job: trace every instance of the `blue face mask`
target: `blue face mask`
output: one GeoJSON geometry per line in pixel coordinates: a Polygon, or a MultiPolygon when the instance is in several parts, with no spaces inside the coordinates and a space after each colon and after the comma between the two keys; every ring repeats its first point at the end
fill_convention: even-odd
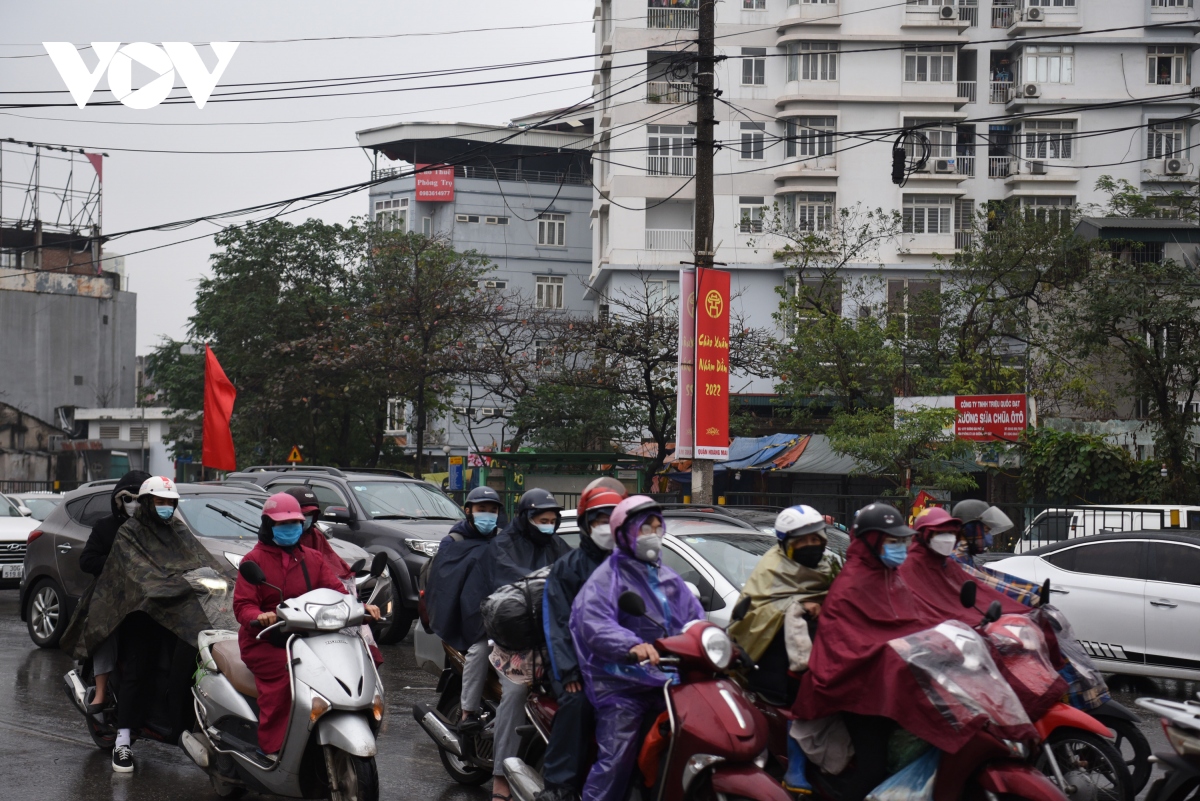
{"type": "Polygon", "coordinates": [[[273,538],[276,544],[287,547],[297,543],[303,532],[303,524],[299,522],[289,522],[274,525],[272,529],[273,538]]]}
{"type": "Polygon", "coordinates": [[[496,513],[478,512],[473,512],[472,517],[475,528],[482,534],[488,534],[496,529],[498,522],[498,516],[496,513]]]}
{"type": "Polygon", "coordinates": [[[881,551],[880,556],[881,561],[890,568],[897,568],[906,560],[908,546],[907,542],[892,543],[884,544],[881,551]]]}
{"type": "Polygon", "coordinates": [[[554,535],[556,528],[554,524],[535,524],[536,528],[543,534],[548,535],[554,535]]]}
{"type": "Polygon", "coordinates": [[[169,520],[173,515],[175,510],[173,506],[155,506],[156,514],[164,521],[169,520]]]}

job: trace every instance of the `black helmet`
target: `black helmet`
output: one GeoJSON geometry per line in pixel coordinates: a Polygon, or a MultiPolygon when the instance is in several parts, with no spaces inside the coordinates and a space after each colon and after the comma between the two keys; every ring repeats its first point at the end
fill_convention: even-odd
{"type": "Polygon", "coordinates": [[[856,513],[853,523],[852,529],[854,536],[861,537],[872,531],[879,531],[890,537],[905,538],[913,536],[916,532],[906,524],[903,514],[893,506],[884,502],[875,502],[861,509],[856,513]]]}
{"type": "Polygon", "coordinates": [[[464,507],[471,508],[474,504],[491,502],[501,506],[502,504],[500,497],[496,490],[488,486],[480,486],[471,490],[464,503],[464,507]]]}
{"type": "Polygon", "coordinates": [[[525,517],[544,511],[553,511],[561,513],[562,507],[558,502],[553,494],[547,490],[539,488],[533,488],[524,493],[519,502],[517,511],[520,516],[525,517]]]}
{"type": "Polygon", "coordinates": [[[975,499],[967,499],[960,502],[954,506],[952,512],[953,516],[960,519],[965,523],[978,522],[991,506],[986,501],[975,499]]]}
{"type": "Polygon", "coordinates": [[[301,509],[308,507],[320,507],[317,497],[310,488],[302,486],[297,486],[288,489],[284,492],[297,500],[301,509]]]}

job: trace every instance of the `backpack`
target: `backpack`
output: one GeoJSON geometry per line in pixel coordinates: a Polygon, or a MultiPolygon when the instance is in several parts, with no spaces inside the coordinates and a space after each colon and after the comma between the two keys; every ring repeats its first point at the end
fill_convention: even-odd
{"type": "Polygon", "coordinates": [[[485,630],[489,638],[505,650],[516,652],[526,651],[543,646],[545,642],[542,611],[542,600],[545,583],[551,568],[546,566],[511,584],[502,586],[485,599],[481,605],[481,613],[485,630]]]}

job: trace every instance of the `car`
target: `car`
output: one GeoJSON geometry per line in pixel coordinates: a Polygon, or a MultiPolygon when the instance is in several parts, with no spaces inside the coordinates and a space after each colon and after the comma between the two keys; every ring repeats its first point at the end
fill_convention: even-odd
{"type": "Polygon", "coordinates": [[[1080,642],[1105,672],[1164,678],[1200,680],[1200,548],[1200,531],[1152,529],[1072,538],[990,563],[989,567],[1041,584],[1049,579],[1052,602],[1067,615],[1080,642]]]}
{"type": "MultiPolygon", "coordinates": [[[[754,529],[718,520],[696,519],[690,514],[679,515],[677,509],[667,508],[663,511],[667,522],[667,534],[664,538],[662,560],[690,584],[704,609],[708,620],[724,628],[728,626],[734,605],[743,586],[760,559],[777,541],[776,537],[754,529]]],[[[439,638],[422,625],[417,625],[414,637],[414,650],[418,666],[439,677],[444,667],[445,653],[439,638]]],[[[563,512],[559,533],[570,546],[578,547],[580,535],[574,511],[563,512]]]]}
{"type": "MultiPolygon", "coordinates": [[[[111,513],[111,485],[87,487],[70,493],[28,537],[28,548],[22,550],[24,579],[21,585],[20,613],[35,644],[41,647],[55,647],[80,597],[94,579],[79,567],[79,559],[94,524],[111,513]]],[[[179,514],[198,539],[212,554],[235,568],[256,543],[262,506],[268,496],[261,488],[195,484],[176,484],[180,495],[179,514]]],[[[348,563],[371,559],[366,552],[350,543],[331,540],[331,546],[348,563]]],[[[357,579],[360,598],[368,596],[376,583],[370,576],[357,579]]],[[[385,613],[391,600],[390,591],[385,585],[379,602],[385,613]]]]}
{"type": "Polygon", "coordinates": [[[0,589],[15,589],[20,587],[24,571],[23,563],[26,551],[26,542],[30,532],[37,528],[38,521],[22,512],[19,505],[5,496],[0,496],[0,589]]]}
{"type": "Polygon", "coordinates": [[[30,510],[31,516],[37,521],[42,521],[63,501],[64,495],[60,493],[43,491],[35,492],[21,493],[9,496],[30,510]]]}
{"type": "Polygon", "coordinates": [[[418,615],[418,580],[420,573],[452,526],[464,518],[464,513],[455,502],[438,487],[395,470],[374,470],[358,468],[264,466],[249,468],[226,476],[226,482],[251,482],[272,492],[279,492],[295,486],[306,486],[316,495],[320,504],[322,521],[328,524],[332,538],[353,542],[371,554],[386,553],[397,607],[390,623],[376,636],[381,644],[396,643],[407,635],[418,615]]]}
{"type": "Polygon", "coordinates": [[[1023,553],[1064,540],[1105,533],[1157,529],[1173,529],[1200,530],[1200,506],[1140,504],[1132,505],[1086,506],[1047,509],[1036,515],[1013,546],[1012,552],[1023,553]]]}

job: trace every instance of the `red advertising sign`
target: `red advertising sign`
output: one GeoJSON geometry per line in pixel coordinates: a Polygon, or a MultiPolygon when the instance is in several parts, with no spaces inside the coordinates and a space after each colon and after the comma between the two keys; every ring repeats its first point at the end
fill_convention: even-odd
{"type": "Polygon", "coordinates": [[[728,460],[729,454],[729,316],[730,273],[712,269],[698,269],[696,300],[695,459],[728,460]]]}
{"type": "Polygon", "coordinates": [[[696,294],[695,289],[695,273],[691,270],[680,270],[680,290],[679,353],[677,391],[677,427],[675,457],[679,459],[693,459],[693,418],[694,394],[695,322],[696,294]]]}
{"type": "Polygon", "coordinates": [[[441,167],[434,169],[427,169],[432,165],[424,164],[417,164],[415,176],[416,201],[439,202],[449,202],[454,200],[455,179],[453,167],[441,167]]]}
{"type": "Polygon", "coordinates": [[[955,405],[957,413],[954,433],[957,438],[976,441],[1016,441],[1029,424],[1027,396],[1019,394],[1007,395],[989,395],[955,396],[955,405]]]}

